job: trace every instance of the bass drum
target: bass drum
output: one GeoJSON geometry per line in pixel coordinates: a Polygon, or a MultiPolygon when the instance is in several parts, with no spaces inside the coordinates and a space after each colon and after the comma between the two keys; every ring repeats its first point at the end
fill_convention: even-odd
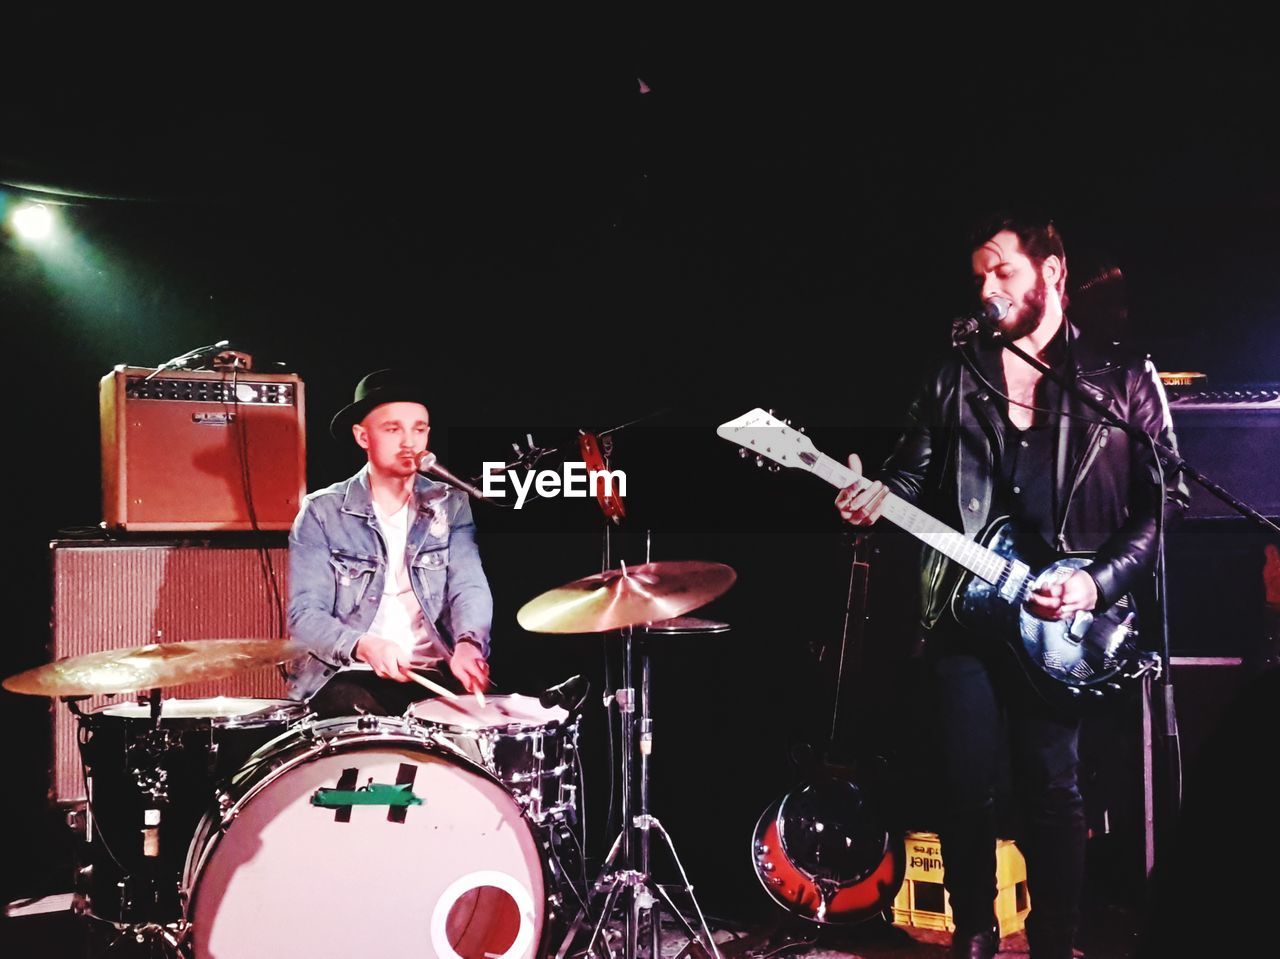
{"type": "Polygon", "coordinates": [[[345,957],[370,954],[519,959],[540,950],[546,926],[545,862],[539,842],[515,799],[490,773],[416,734],[402,719],[365,717],[320,721],[278,738],[251,757],[194,836],[184,875],[192,949],[196,959],[244,959],[269,956],[345,957]]]}

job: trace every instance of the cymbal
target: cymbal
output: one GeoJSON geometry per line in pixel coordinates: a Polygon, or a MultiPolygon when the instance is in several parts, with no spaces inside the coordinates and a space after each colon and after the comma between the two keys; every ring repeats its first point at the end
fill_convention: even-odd
{"type": "Polygon", "coordinates": [[[539,595],[524,605],[517,614],[519,624],[530,632],[563,634],[605,632],[628,626],[671,619],[702,606],[726,592],[736,579],[736,572],[728,565],[694,561],[667,561],[611,570],[577,580],[539,595]]]}
{"type": "Polygon", "coordinates": [[[729,624],[690,616],[680,616],[671,619],[648,623],[643,627],[646,632],[652,634],[710,634],[726,632],[730,629],[729,624]]]}
{"type": "Polygon", "coordinates": [[[300,644],[282,639],[210,639],[204,640],[155,644],[116,650],[108,650],[62,659],[4,679],[3,687],[13,692],[54,697],[88,696],[166,687],[199,681],[221,679],[252,668],[277,664],[302,655],[306,649],[300,644]]]}

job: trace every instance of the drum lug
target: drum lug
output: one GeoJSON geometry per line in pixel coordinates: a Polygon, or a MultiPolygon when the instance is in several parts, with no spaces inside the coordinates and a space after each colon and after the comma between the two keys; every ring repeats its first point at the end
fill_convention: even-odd
{"type": "Polygon", "coordinates": [[[88,815],[87,808],[80,806],[76,806],[69,809],[66,813],[65,821],[67,826],[73,833],[80,834],[87,839],[88,815]]]}
{"type": "Polygon", "coordinates": [[[74,915],[78,917],[82,917],[90,915],[89,897],[86,891],[76,891],[73,895],[70,909],[74,915]]]}
{"type": "Polygon", "coordinates": [[[230,825],[235,819],[238,814],[238,810],[234,806],[231,796],[225,791],[219,791],[216,796],[216,801],[219,812],[219,819],[223,827],[230,825]]]}

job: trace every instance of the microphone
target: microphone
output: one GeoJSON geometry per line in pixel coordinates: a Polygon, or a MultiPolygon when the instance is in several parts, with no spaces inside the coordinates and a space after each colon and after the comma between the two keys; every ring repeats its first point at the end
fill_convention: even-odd
{"type": "Polygon", "coordinates": [[[427,451],[420,458],[417,472],[421,474],[433,474],[448,483],[464,491],[473,497],[482,500],[487,499],[481,491],[469,483],[457,477],[439,463],[434,453],[427,451]]]}
{"type": "Polygon", "coordinates": [[[952,321],[952,346],[960,346],[965,344],[982,328],[992,326],[1005,318],[1012,306],[1011,301],[1003,297],[993,297],[983,303],[978,311],[952,321]]]}
{"type": "Polygon", "coordinates": [[[195,360],[202,358],[229,346],[229,341],[224,339],[208,346],[197,348],[168,361],[161,367],[167,369],[185,369],[195,360]]]}
{"type": "Polygon", "coordinates": [[[580,675],[576,675],[559,684],[550,687],[539,695],[539,704],[545,708],[561,707],[565,709],[571,714],[577,713],[585,702],[590,690],[590,683],[580,675]]]}

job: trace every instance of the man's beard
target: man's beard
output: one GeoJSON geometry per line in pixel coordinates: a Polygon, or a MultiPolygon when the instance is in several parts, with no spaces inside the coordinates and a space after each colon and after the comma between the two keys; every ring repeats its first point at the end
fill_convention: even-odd
{"type": "Polygon", "coordinates": [[[1035,287],[1023,297],[1023,302],[1011,319],[1000,325],[1001,331],[1009,341],[1015,341],[1027,336],[1037,329],[1044,317],[1047,297],[1047,286],[1043,275],[1038,272],[1035,287]]]}

